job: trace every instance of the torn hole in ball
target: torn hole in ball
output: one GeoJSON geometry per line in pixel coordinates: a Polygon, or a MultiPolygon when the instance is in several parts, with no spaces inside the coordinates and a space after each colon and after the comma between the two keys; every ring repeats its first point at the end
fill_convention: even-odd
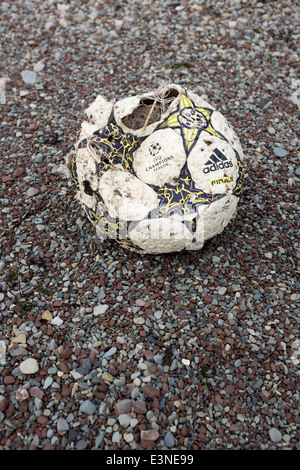
{"type": "Polygon", "coordinates": [[[179,90],[171,88],[164,93],[163,92],[157,96],[141,99],[140,104],[132,112],[132,113],[122,118],[122,123],[129,129],[134,130],[138,130],[154,123],[159,122],[162,116],[174,100],[179,94],[179,90]]]}

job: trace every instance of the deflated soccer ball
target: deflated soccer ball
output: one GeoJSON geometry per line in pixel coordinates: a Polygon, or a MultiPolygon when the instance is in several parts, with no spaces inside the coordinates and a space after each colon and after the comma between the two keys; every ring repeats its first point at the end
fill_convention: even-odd
{"type": "Polygon", "coordinates": [[[223,115],[198,95],[175,84],[169,84],[151,92],[128,98],[112,103],[99,96],[86,111],[89,120],[82,123],[79,138],[75,145],[75,152],[68,157],[67,166],[76,195],[91,222],[95,225],[97,234],[101,239],[112,238],[128,249],[141,253],[164,253],[200,249],[206,240],[222,232],[235,215],[242,188],[244,174],[243,165],[243,152],[238,137],[223,115]]]}

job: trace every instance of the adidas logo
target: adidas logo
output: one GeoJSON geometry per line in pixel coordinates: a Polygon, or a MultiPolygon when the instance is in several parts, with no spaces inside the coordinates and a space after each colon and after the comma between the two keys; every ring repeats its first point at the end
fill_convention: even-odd
{"type": "Polygon", "coordinates": [[[233,163],[229,160],[226,157],[219,149],[215,148],[213,151],[213,153],[205,164],[203,171],[206,174],[210,172],[217,171],[221,169],[228,168],[233,166],[233,163]]]}

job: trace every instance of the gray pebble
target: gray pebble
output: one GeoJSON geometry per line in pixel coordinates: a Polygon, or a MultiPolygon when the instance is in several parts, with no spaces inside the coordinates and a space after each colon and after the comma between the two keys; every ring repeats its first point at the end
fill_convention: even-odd
{"type": "Polygon", "coordinates": [[[117,348],[115,347],[110,348],[106,353],[105,353],[103,357],[105,358],[113,356],[117,351],[117,348]]]}
{"type": "Polygon", "coordinates": [[[121,426],[124,427],[128,427],[132,418],[130,415],[126,414],[122,414],[118,416],[118,420],[121,426]]]}
{"type": "Polygon", "coordinates": [[[64,418],[59,418],[57,422],[57,431],[60,432],[64,432],[68,430],[69,428],[69,426],[67,422],[64,418]]]}
{"type": "Polygon", "coordinates": [[[165,445],[169,448],[173,448],[174,447],[176,443],[175,439],[173,435],[169,430],[164,437],[164,441],[165,445]]]}
{"type": "Polygon", "coordinates": [[[49,376],[49,377],[46,378],[43,385],[43,388],[46,389],[51,386],[51,383],[52,385],[54,379],[53,378],[49,376]]]}
{"type": "Polygon", "coordinates": [[[273,427],[273,428],[270,429],[269,432],[270,437],[273,442],[278,443],[282,440],[282,436],[281,432],[277,429],[273,427]]]}
{"type": "Polygon", "coordinates": [[[76,450],[82,450],[86,449],[87,445],[88,447],[88,442],[86,440],[82,439],[80,439],[76,444],[76,450]]]}
{"type": "Polygon", "coordinates": [[[79,409],[79,411],[88,415],[92,415],[94,414],[96,410],[96,405],[95,407],[94,403],[89,400],[85,400],[81,405],[79,409]]]}
{"type": "Polygon", "coordinates": [[[29,70],[23,70],[21,73],[22,78],[24,82],[25,83],[31,85],[35,84],[35,83],[37,79],[37,73],[33,71],[29,70]]]}
{"type": "Polygon", "coordinates": [[[220,287],[218,291],[219,296],[220,295],[224,295],[226,292],[227,288],[224,286],[222,287],[220,287]]]}
{"type": "Polygon", "coordinates": [[[288,154],[287,150],[286,150],[282,148],[278,147],[279,148],[274,148],[273,151],[276,156],[280,157],[284,157],[288,155],[288,154]]]}
{"type": "Polygon", "coordinates": [[[112,436],[112,442],[115,443],[119,443],[120,441],[120,435],[119,431],[115,431],[112,436]]]}

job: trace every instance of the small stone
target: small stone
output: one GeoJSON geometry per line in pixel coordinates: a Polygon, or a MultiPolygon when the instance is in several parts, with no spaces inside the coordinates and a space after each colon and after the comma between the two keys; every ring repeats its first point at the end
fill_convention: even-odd
{"type": "Polygon", "coordinates": [[[34,196],[39,193],[39,190],[36,188],[32,187],[28,189],[26,193],[27,196],[30,197],[34,196]]]}
{"type": "Polygon", "coordinates": [[[102,379],[105,381],[109,382],[113,382],[113,376],[109,373],[105,371],[102,375],[102,379]]]}
{"type": "Polygon", "coordinates": [[[131,417],[129,414],[123,414],[125,413],[118,415],[118,420],[121,426],[126,428],[130,425],[131,417]]]}
{"type": "Polygon", "coordinates": [[[69,425],[65,419],[63,418],[59,418],[57,422],[57,430],[59,434],[63,434],[67,432],[69,429],[69,425]]]}
{"type": "Polygon", "coordinates": [[[0,411],[3,412],[6,410],[9,405],[9,400],[3,396],[0,396],[0,411]]]}
{"type": "Polygon", "coordinates": [[[11,339],[11,342],[14,343],[22,344],[24,347],[26,344],[26,335],[23,333],[22,333],[11,339]]]}
{"type": "Polygon", "coordinates": [[[4,385],[11,385],[15,383],[15,378],[13,376],[9,375],[8,375],[4,377],[3,381],[4,385]]]}
{"type": "Polygon", "coordinates": [[[225,286],[223,286],[219,288],[218,293],[220,295],[224,295],[226,293],[227,289],[225,286]]]}
{"type": "Polygon", "coordinates": [[[134,438],[134,435],[131,433],[124,433],[124,437],[123,435],[125,441],[128,443],[129,443],[133,442],[134,438]]]}
{"type": "Polygon", "coordinates": [[[134,412],[137,414],[146,414],[147,412],[146,402],[142,400],[136,400],[134,403],[134,412]]]}
{"type": "Polygon", "coordinates": [[[103,357],[106,357],[104,358],[112,356],[117,352],[117,348],[115,347],[110,348],[106,353],[105,353],[103,357]]]}
{"type": "Polygon", "coordinates": [[[136,377],[133,381],[133,382],[136,387],[140,387],[141,383],[142,383],[140,378],[136,377]]]}
{"type": "Polygon", "coordinates": [[[46,389],[50,387],[53,382],[53,378],[49,376],[45,379],[43,386],[44,389],[46,389]]]}
{"type": "Polygon", "coordinates": [[[115,443],[119,443],[120,441],[120,435],[119,431],[115,431],[112,436],[112,442],[115,443]]]}
{"type": "Polygon", "coordinates": [[[32,358],[29,358],[20,363],[20,372],[23,374],[34,374],[39,371],[39,366],[37,360],[32,358]]]}
{"type": "Polygon", "coordinates": [[[249,77],[250,79],[254,74],[255,73],[251,70],[249,69],[245,71],[245,75],[249,77]]]}
{"type": "Polygon", "coordinates": [[[115,410],[116,416],[120,416],[122,414],[127,414],[131,412],[132,408],[132,400],[130,399],[125,399],[118,401],[115,406],[115,410]]]}
{"type": "Polygon", "coordinates": [[[24,82],[25,83],[31,85],[35,84],[37,79],[37,73],[33,71],[29,70],[23,70],[21,73],[22,78],[24,82]]]}
{"type": "Polygon", "coordinates": [[[35,386],[30,389],[30,395],[33,397],[37,398],[41,400],[44,394],[44,393],[39,387],[35,386]]]}
{"type": "Polygon", "coordinates": [[[40,61],[38,62],[34,65],[33,70],[34,72],[38,73],[42,71],[44,69],[45,65],[43,62],[40,61]]]}
{"type": "Polygon", "coordinates": [[[25,169],[22,167],[18,168],[17,167],[15,171],[14,172],[14,176],[16,177],[23,176],[21,175],[25,174],[25,169]]]}
{"type": "Polygon", "coordinates": [[[268,133],[271,135],[274,135],[276,132],[274,128],[273,127],[269,127],[268,129],[268,133]]]}
{"type": "Polygon", "coordinates": [[[58,316],[55,317],[50,321],[51,325],[58,326],[62,325],[64,323],[62,319],[58,316]]]}
{"type": "Polygon", "coordinates": [[[157,388],[150,385],[146,385],[142,387],[142,390],[145,395],[150,398],[155,398],[155,397],[159,398],[160,396],[160,392],[157,388]]]}
{"type": "Polygon", "coordinates": [[[104,315],[109,307],[108,305],[104,304],[102,305],[98,305],[94,307],[93,314],[97,316],[100,315],[104,315]]]}
{"type": "Polygon", "coordinates": [[[141,440],[143,441],[147,440],[154,441],[158,439],[159,435],[159,434],[158,430],[154,429],[150,429],[152,430],[142,430],[141,433],[141,440]]]}
{"type": "Polygon", "coordinates": [[[190,360],[183,358],[182,361],[183,364],[186,365],[190,365],[190,360]]]}
{"type": "Polygon", "coordinates": [[[72,354],[72,350],[71,350],[70,346],[66,346],[63,351],[61,355],[61,358],[64,359],[68,359],[70,358],[72,354]]]}
{"type": "Polygon", "coordinates": [[[87,445],[88,447],[88,442],[86,440],[82,439],[80,439],[76,444],[76,450],[82,450],[86,449],[87,445]]]}
{"type": "Polygon", "coordinates": [[[25,388],[19,388],[16,392],[16,400],[21,401],[26,401],[29,396],[29,394],[25,388]]]}
{"type": "Polygon", "coordinates": [[[134,418],[132,418],[130,422],[131,429],[132,427],[133,429],[137,426],[139,422],[138,419],[134,418]]]}
{"type": "Polygon", "coordinates": [[[230,384],[228,384],[225,388],[226,392],[229,394],[233,394],[235,390],[235,386],[230,384]]]}
{"type": "Polygon", "coordinates": [[[75,431],[77,430],[71,428],[71,429],[68,430],[68,437],[69,441],[72,441],[76,439],[79,435],[78,431],[75,431]]]}
{"type": "Polygon", "coordinates": [[[79,409],[79,411],[88,415],[92,415],[95,413],[96,409],[96,407],[93,402],[89,400],[85,400],[81,405],[79,409]]]}
{"type": "Polygon", "coordinates": [[[86,359],[83,359],[81,366],[75,369],[76,371],[77,372],[83,375],[83,376],[88,374],[90,372],[91,368],[91,363],[89,358],[84,358],[86,359]]]}
{"type": "Polygon", "coordinates": [[[280,157],[284,157],[288,155],[287,149],[286,151],[284,148],[277,147],[279,148],[274,148],[273,151],[276,156],[280,157]]]}
{"type": "Polygon", "coordinates": [[[176,443],[175,439],[173,435],[170,431],[168,431],[164,438],[164,442],[167,447],[170,448],[174,447],[174,446],[176,443]]]}
{"type": "Polygon", "coordinates": [[[49,313],[51,312],[47,310],[43,312],[42,315],[42,319],[45,320],[49,321],[51,322],[53,318],[51,313],[49,313]]]}
{"type": "Polygon", "coordinates": [[[273,427],[273,428],[270,429],[269,432],[270,437],[273,442],[278,443],[282,440],[282,436],[281,432],[277,429],[273,427]]]}

